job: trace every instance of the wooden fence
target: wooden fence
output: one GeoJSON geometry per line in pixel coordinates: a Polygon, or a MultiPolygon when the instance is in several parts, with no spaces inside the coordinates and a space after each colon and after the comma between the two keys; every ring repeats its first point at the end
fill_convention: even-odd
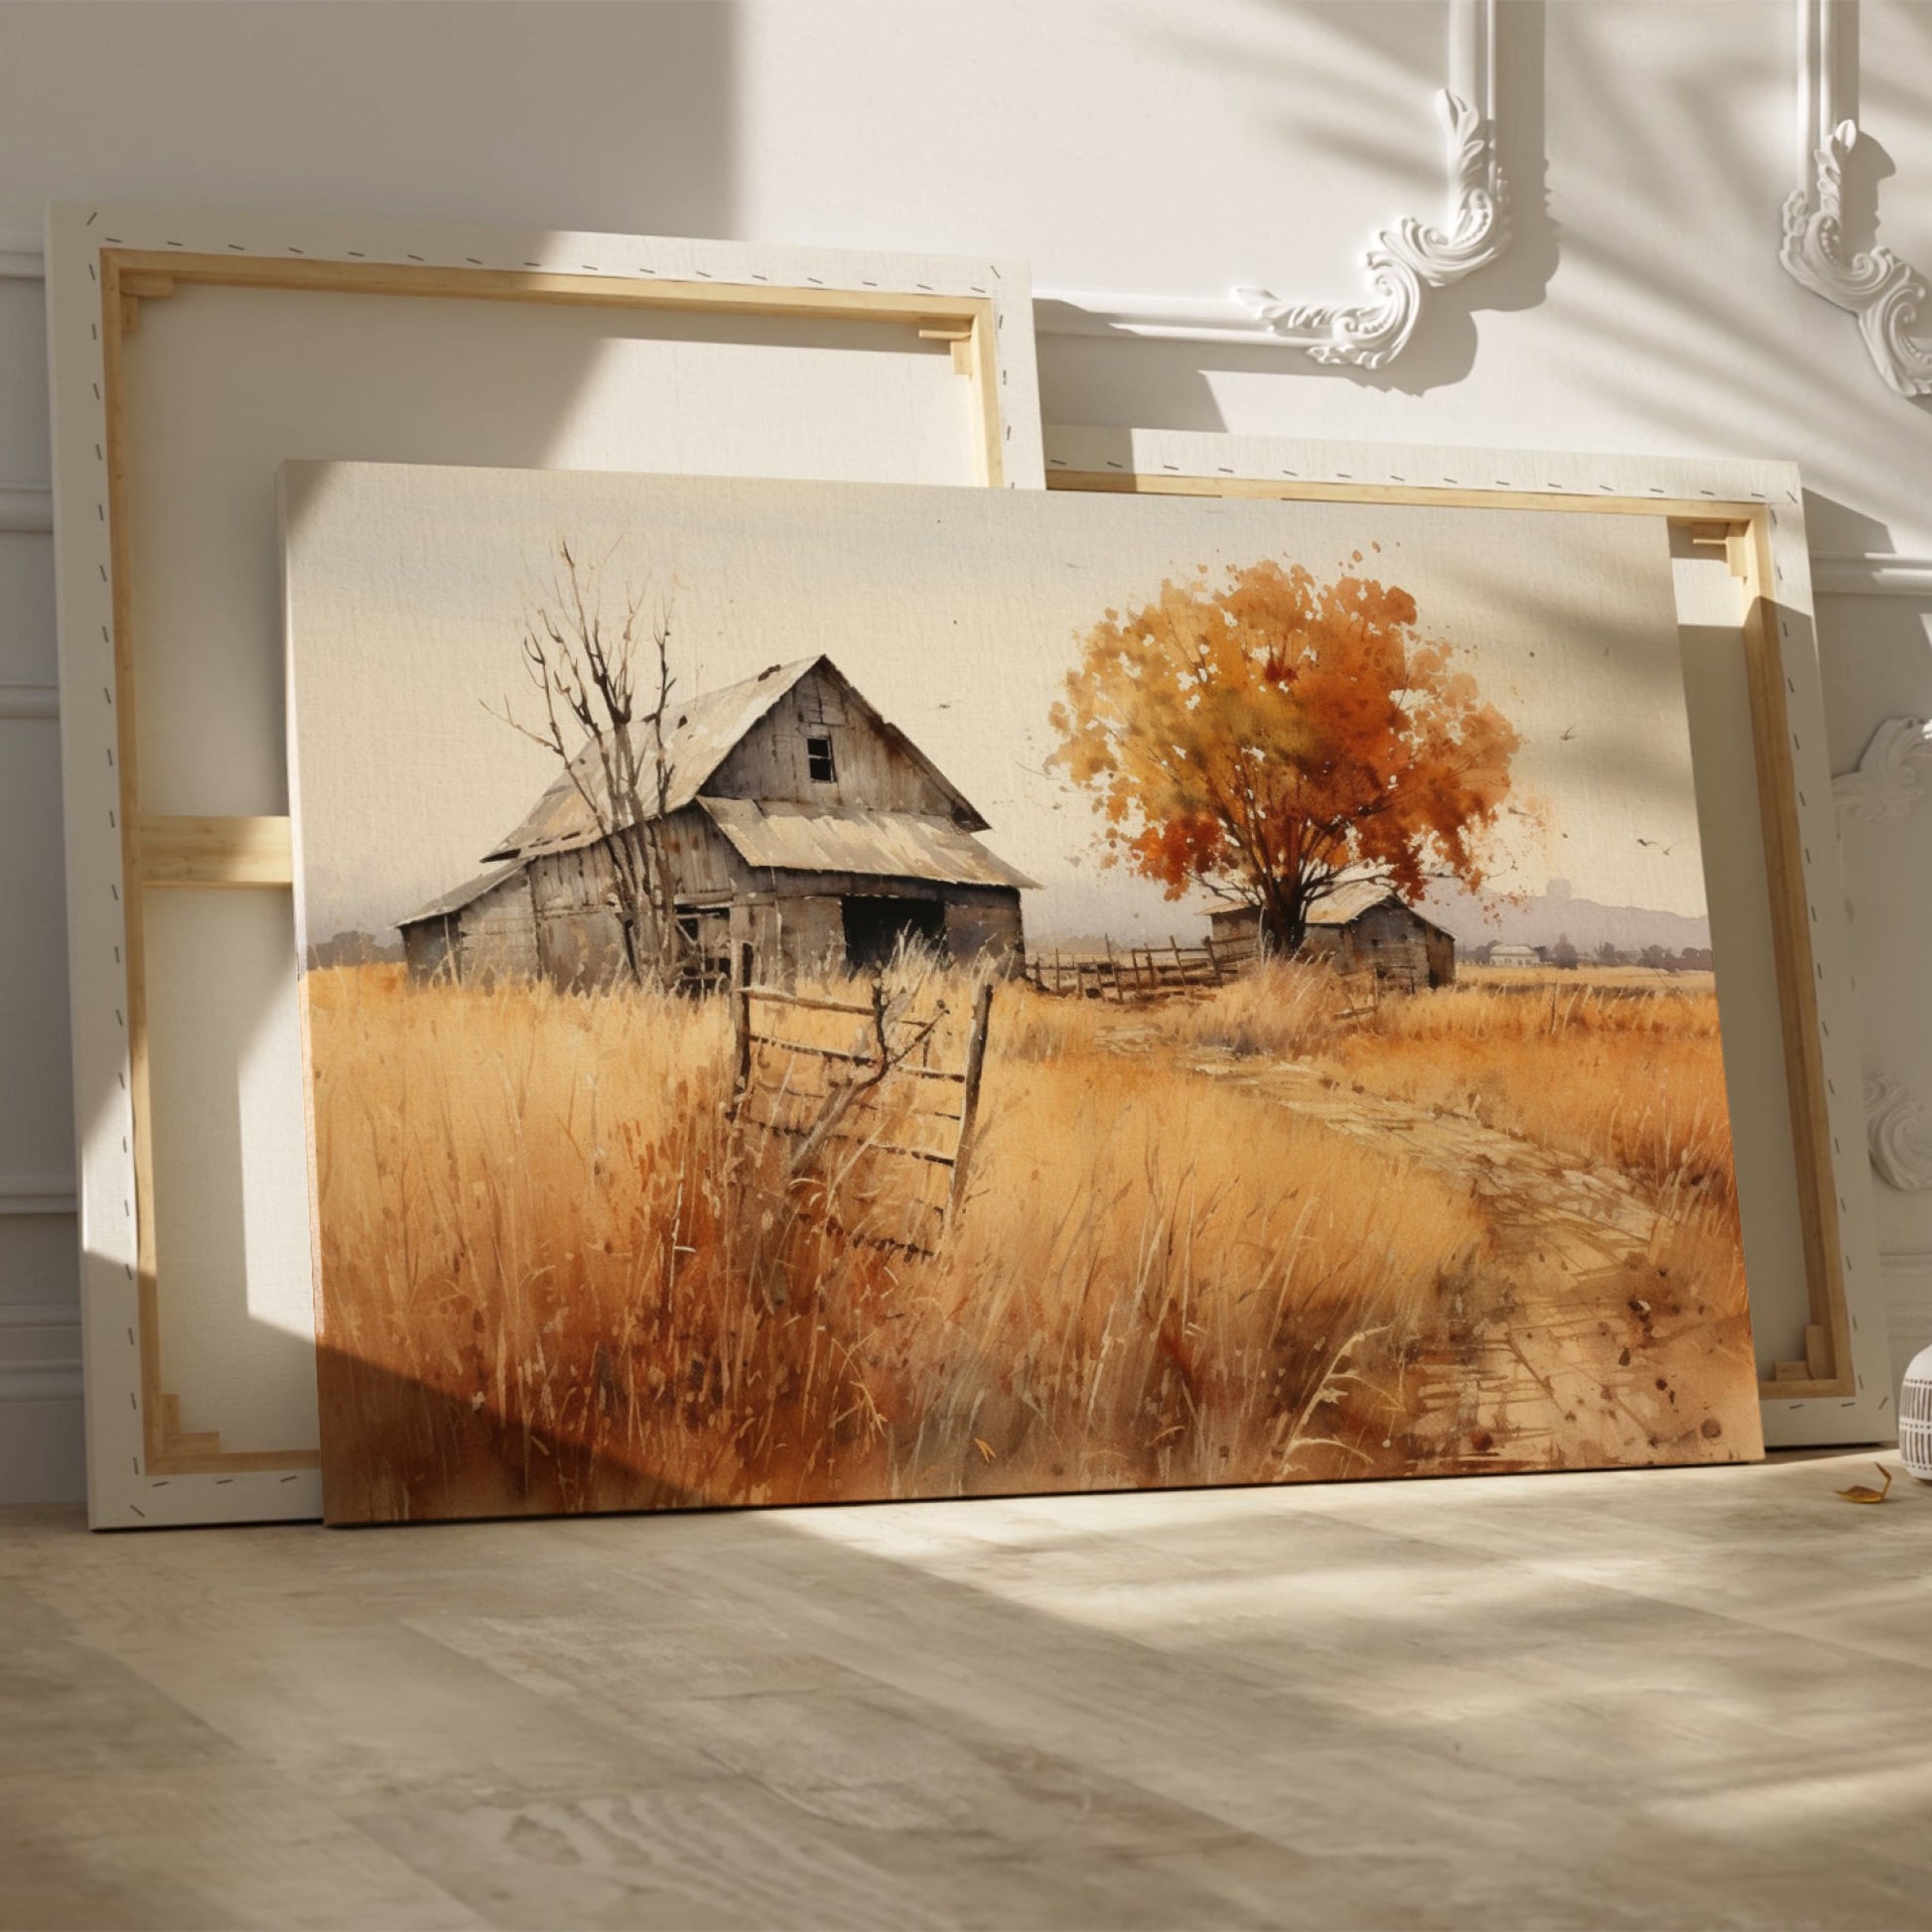
{"type": "Polygon", "coordinates": [[[1101,951],[1035,950],[1026,960],[1026,977],[1037,990],[1051,995],[1105,1000],[1120,1004],[1217,988],[1247,970],[1259,955],[1255,940],[1216,940],[1210,936],[1202,945],[1184,947],[1172,937],[1166,944],[1117,947],[1108,940],[1101,951]]]}
{"type": "Polygon", "coordinates": [[[944,1006],[924,1015],[893,1011],[882,982],[875,981],[870,1003],[754,984],[752,947],[744,945],[733,961],[734,1119],[788,1145],[783,1167],[787,1183],[816,1176],[837,1199],[849,1233],[876,1244],[932,1253],[964,1197],[974,1143],[993,993],[990,980],[978,984],[958,1064],[945,1064],[936,1051],[944,1006]],[[810,1028],[782,1019],[784,1015],[829,1014],[850,1019],[845,1045],[794,1036],[810,1028]]]}

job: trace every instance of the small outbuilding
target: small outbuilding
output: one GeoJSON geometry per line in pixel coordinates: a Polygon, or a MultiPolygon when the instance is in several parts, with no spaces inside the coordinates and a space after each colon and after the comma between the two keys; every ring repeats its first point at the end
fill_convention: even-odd
{"type": "Polygon", "coordinates": [[[538,969],[529,882],[520,864],[500,864],[434,899],[400,922],[405,963],[411,978],[445,977],[483,985],[501,976],[533,976],[538,969]]]}
{"type": "Polygon", "coordinates": [[[1495,967],[1536,968],[1546,963],[1543,955],[1536,947],[1520,944],[1498,944],[1491,949],[1488,958],[1488,964],[1495,967]]]}
{"type": "MultiPolygon", "coordinates": [[[[1455,978],[1455,941],[1449,933],[1422,915],[1386,884],[1367,880],[1340,884],[1309,909],[1301,957],[1331,960],[1340,971],[1373,970],[1382,981],[1413,990],[1449,986],[1455,978]]],[[[1233,951],[1261,949],[1260,909],[1243,905],[1210,913],[1213,940],[1233,951]]]]}
{"type": "MultiPolygon", "coordinates": [[[[825,655],[780,666],[690,701],[667,731],[662,808],[646,814],[668,863],[689,978],[702,985],[722,981],[739,946],[751,944],[760,978],[882,964],[902,941],[916,941],[961,964],[987,959],[1004,966],[1025,956],[1021,893],[1035,884],[979,842],[989,822],[906,735],[884,718],[825,655]]],[[[401,921],[411,974],[525,972],[569,988],[609,983],[626,969],[613,843],[634,824],[610,808],[597,747],[587,746],[512,831],[483,856],[495,867],[401,921]]]]}

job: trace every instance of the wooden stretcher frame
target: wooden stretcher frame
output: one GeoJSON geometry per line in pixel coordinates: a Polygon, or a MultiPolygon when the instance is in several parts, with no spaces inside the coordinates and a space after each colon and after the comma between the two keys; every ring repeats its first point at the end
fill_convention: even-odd
{"type": "Polygon", "coordinates": [[[1655,516],[1724,556],[1743,591],[1742,648],[1770,910],[1785,1090],[1789,1106],[1806,1302],[1803,1359],[1779,1360],[1759,1388],[1769,1446],[1888,1441],[1893,1432],[1890,1377],[1862,1107],[1858,1030],[1814,623],[1800,478],[1795,465],[1729,460],[1632,458],[1298,442],[1201,433],[1048,428],[1045,433],[1048,488],[1655,516]]]}
{"type": "Polygon", "coordinates": [[[223,1449],[217,1432],[187,1430],[162,1357],[143,915],[146,894],[180,888],[290,891],[293,861],[287,816],[155,815],[143,809],[135,727],[139,664],[138,590],[130,561],[126,343],[139,330],[143,307],[191,287],[598,306],[677,314],[892,325],[949,345],[953,370],[965,381],[977,482],[988,486],[1038,486],[1041,466],[1026,270],[1008,262],[761,248],[728,243],[66,205],[49,210],[47,244],[64,764],[75,1064],[90,1520],[98,1528],[321,1515],[317,1449],[223,1449]]]}

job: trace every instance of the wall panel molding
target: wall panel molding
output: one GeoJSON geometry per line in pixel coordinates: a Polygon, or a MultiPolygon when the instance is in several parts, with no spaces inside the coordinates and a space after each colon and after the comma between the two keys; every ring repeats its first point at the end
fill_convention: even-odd
{"type": "Polygon", "coordinates": [[[40,534],[51,533],[53,526],[52,497],[51,485],[43,483],[0,483],[0,532],[40,534]]]}
{"type": "Polygon", "coordinates": [[[1440,226],[1406,215],[1372,237],[1360,260],[1374,294],[1366,302],[1334,303],[1283,300],[1264,287],[1237,286],[1223,296],[1194,298],[1047,290],[1036,291],[1035,326],[1043,334],[1095,335],[1273,345],[1297,350],[1320,364],[1379,369],[1400,355],[1413,338],[1433,294],[1500,258],[1511,240],[1508,186],[1500,163],[1496,130],[1496,27],[1499,0],[1450,0],[1448,84],[1435,97],[1447,138],[1447,207],[1440,226]]]}
{"type": "Polygon", "coordinates": [[[71,1174],[0,1173],[0,1217],[73,1215],[77,1210],[76,1178],[71,1174]]]}
{"type": "MultiPolygon", "coordinates": [[[[1888,826],[1907,818],[1928,795],[1922,768],[1932,764],[1932,726],[1917,718],[1893,718],[1878,725],[1855,768],[1834,778],[1833,793],[1841,825],[1888,826]]],[[[1875,1173],[1890,1186],[1901,1191],[1932,1190],[1932,1115],[1901,1080],[1867,1070],[1862,1091],[1869,1156],[1875,1173]]]]}
{"type": "Polygon", "coordinates": [[[0,1404],[80,1400],[81,1390],[80,1316],[77,1304],[0,1304],[0,1404]]]}
{"type": "Polygon", "coordinates": [[[1812,565],[1814,595],[1855,596],[1884,596],[1932,599],[1932,556],[1885,552],[1824,552],[1813,554],[1812,565]]]}
{"type": "Polygon", "coordinates": [[[1799,148],[1798,186],[1784,204],[1780,261],[1801,286],[1855,316],[1874,367],[1890,388],[1906,398],[1932,394],[1932,337],[1923,332],[1932,318],[1932,299],[1924,273],[1879,244],[1860,250],[1849,243],[1847,229],[1877,223],[1876,188],[1869,190],[1867,206],[1848,207],[1848,167],[1861,136],[1858,118],[1859,31],[1858,0],[1797,0],[1799,148]]]}
{"type": "Polygon", "coordinates": [[[0,279],[40,280],[44,278],[44,250],[41,235],[29,232],[0,230],[0,279]]]}
{"type": "Polygon", "coordinates": [[[51,721],[58,718],[58,687],[52,684],[0,682],[0,721],[15,720],[51,721]]]}

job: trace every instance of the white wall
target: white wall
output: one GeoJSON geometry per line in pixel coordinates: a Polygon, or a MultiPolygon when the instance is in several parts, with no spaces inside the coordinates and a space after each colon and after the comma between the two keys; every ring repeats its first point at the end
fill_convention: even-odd
{"type": "MultiPolygon", "coordinates": [[[[1277,0],[989,0],[939,7],[885,0],[748,0],[742,5],[260,6],[0,6],[0,231],[35,232],[48,198],[79,196],[1028,256],[1040,289],[1217,295],[1240,283],[1303,299],[1356,295],[1360,248],[1393,215],[1436,212],[1443,162],[1428,99],[1445,74],[1446,11],[1432,0],[1304,5],[1277,0]]],[[[1050,337],[1041,349],[1047,419],[1506,446],[1765,455],[1805,465],[1814,552],[1932,554],[1932,404],[1903,401],[1879,383],[1850,318],[1797,288],[1777,263],[1778,209],[1794,175],[1795,32],[1788,0],[1509,0],[1502,19],[1500,119],[1516,191],[1516,239],[1506,259],[1442,297],[1408,353],[1376,376],[1321,369],[1288,349],[1050,337]]],[[[0,1495],[78,1493],[77,1353],[62,981],[49,545],[29,491],[48,475],[39,285],[0,278],[0,1495]]],[[[1932,1102],[1932,1034],[1918,1015],[1932,807],[1853,848],[1869,1064],[1932,1102]]],[[[1864,0],[1863,111],[1889,245],[1932,265],[1932,5],[1864,0]]],[[[1820,604],[1837,769],[1850,766],[1885,716],[1932,713],[1931,597],[1837,594],[1820,604]]],[[[1932,1338],[1932,1194],[1878,1187],[1897,1350],[1932,1338]]]]}

